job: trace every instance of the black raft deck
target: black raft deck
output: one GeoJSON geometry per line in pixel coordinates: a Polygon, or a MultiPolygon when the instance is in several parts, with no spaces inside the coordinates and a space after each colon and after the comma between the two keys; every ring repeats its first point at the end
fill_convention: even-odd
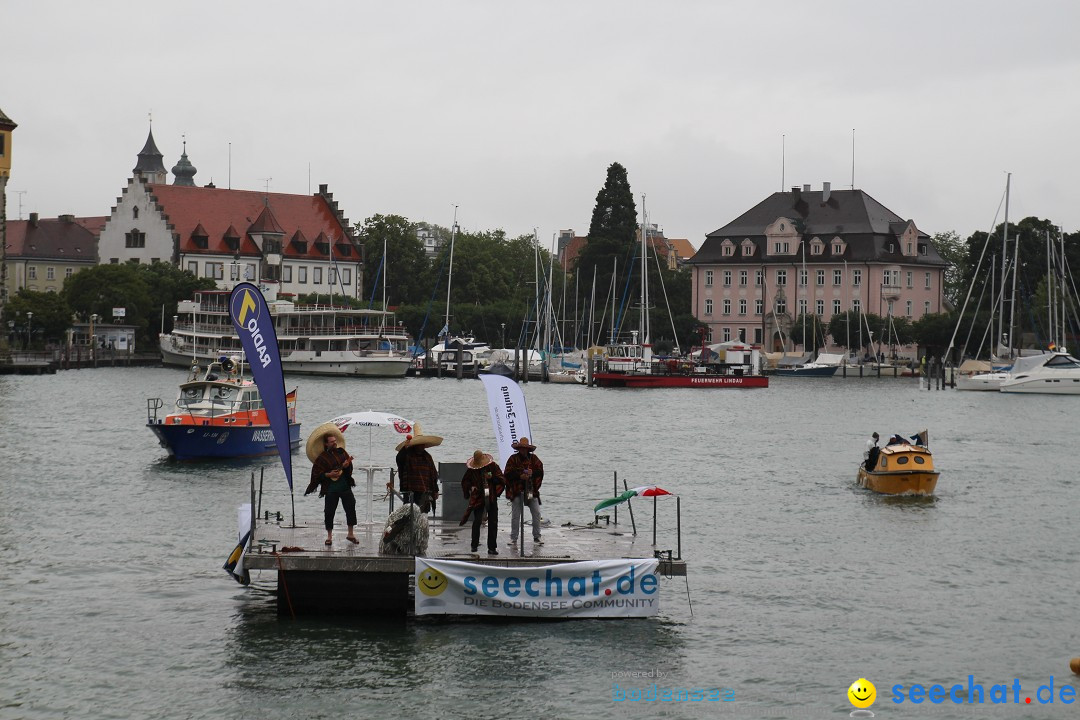
{"type": "MultiPolygon", "coordinates": [[[[412,576],[415,568],[413,555],[380,555],[378,550],[384,523],[362,523],[355,528],[358,545],[346,540],[347,529],[339,523],[335,526],[332,546],[324,545],[325,531],[321,524],[292,527],[282,522],[258,522],[253,542],[244,562],[249,570],[277,570],[277,607],[280,614],[407,614],[412,612],[412,576]]],[[[430,518],[429,546],[422,557],[465,561],[501,567],[520,567],[603,559],[661,557],[658,572],[663,575],[685,575],[687,567],[675,537],[664,537],[654,546],[650,513],[643,513],[634,536],[630,523],[587,525],[543,526],[542,533],[543,545],[534,545],[528,523],[523,546],[509,544],[509,512],[500,513],[498,556],[486,554],[486,527],[482,528],[479,553],[471,553],[471,523],[461,527],[456,521],[430,518]]]]}

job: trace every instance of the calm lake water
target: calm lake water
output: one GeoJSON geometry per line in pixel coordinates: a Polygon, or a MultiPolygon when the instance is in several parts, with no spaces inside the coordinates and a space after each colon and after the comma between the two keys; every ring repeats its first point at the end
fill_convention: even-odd
{"type": "MultiPolygon", "coordinates": [[[[525,389],[535,441],[547,472],[544,514],[554,522],[588,522],[594,502],[610,494],[613,470],[632,485],[654,482],[682,496],[683,554],[690,562],[690,577],[662,581],[661,616],[646,620],[500,624],[278,618],[267,592],[239,586],[220,569],[235,534],[235,507],[247,498],[250,472],[266,467],[264,508],[289,513],[289,493],[278,461],[183,465],[169,461],[145,426],[147,397],[163,397],[171,408],[183,369],[141,368],[70,371],[43,377],[0,376],[0,718],[125,718],[552,717],[846,717],[848,685],[863,676],[877,686],[876,717],[1077,717],[1077,706],[1060,702],[1062,686],[1080,687],[1067,662],[1080,654],[1076,545],[1078,485],[1074,467],[1080,399],[919,390],[916,380],[774,379],[770,390],[612,390],[531,383],[525,389]],[[853,483],[869,432],[911,434],[926,427],[941,475],[935,500],[901,500],[874,495],[853,483]],[[894,685],[965,685],[970,674],[986,689],[984,705],[892,703],[894,685]],[[613,689],[647,688],[651,683],[670,688],[730,689],[731,702],[615,702],[613,689]],[[1034,692],[1053,677],[1055,703],[1040,706],[1034,692]],[[1008,705],[989,704],[994,684],[1008,684],[1008,705]],[[1013,680],[1021,682],[1020,707],[1013,703],[1013,680]],[[652,673],[657,677],[626,679],[625,672],[652,673]]],[[[430,379],[375,381],[287,377],[298,388],[302,433],[343,412],[371,409],[397,412],[446,439],[435,460],[464,462],[475,447],[494,448],[480,382],[430,379]]],[[[301,494],[309,467],[301,452],[295,463],[297,521],[318,526],[322,502],[301,494]]],[[[374,430],[373,461],[392,462],[394,438],[374,430]]],[[[670,505],[660,514],[661,547],[674,547],[674,511],[670,505]]],[[[635,506],[640,525],[652,521],[648,503],[635,506]]],[[[360,458],[368,449],[359,433],[349,447],[360,458]]]]}

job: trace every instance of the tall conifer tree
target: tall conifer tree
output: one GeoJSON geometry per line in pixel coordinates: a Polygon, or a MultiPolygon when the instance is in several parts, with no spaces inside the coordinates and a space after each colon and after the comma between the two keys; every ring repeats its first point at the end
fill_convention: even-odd
{"type": "Polygon", "coordinates": [[[583,282],[591,282],[593,267],[597,268],[597,292],[602,296],[609,286],[614,258],[619,258],[619,275],[625,277],[626,266],[632,256],[637,229],[636,207],[627,176],[627,170],[620,164],[616,162],[608,166],[605,184],[598,193],[590,225],[587,241],[578,258],[576,269],[583,282]]]}

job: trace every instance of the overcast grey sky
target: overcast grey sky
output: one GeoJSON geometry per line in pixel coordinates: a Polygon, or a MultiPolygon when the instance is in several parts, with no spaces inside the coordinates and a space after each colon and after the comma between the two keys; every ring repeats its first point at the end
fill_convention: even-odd
{"type": "Polygon", "coordinates": [[[624,164],[638,204],[644,192],[650,220],[694,244],[782,186],[830,181],[836,190],[852,184],[852,128],[855,132],[854,184],[926,232],[988,230],[998,210],[1008,170],[1013,173],[1011,220],[1035,214],[1074,232],[1080,228],[1080,42],[1080,2],[928,1],[760,2],[514,1],[404,2],[153,2],[4,0],[0,108],[16,122],[7,217],[21,213],[107,215],[129,177],[147,133],[148,112],[168,169],[178,161],[185,133],[198,184],[229,185],[241,188],[289,193],[309,192],[326,182],[352,222],[385,212],[449,226],[456,203],[462,228],[524,234],[536,228],[545,243],[560,228],[585,233],[609,163],[624,164]]]}

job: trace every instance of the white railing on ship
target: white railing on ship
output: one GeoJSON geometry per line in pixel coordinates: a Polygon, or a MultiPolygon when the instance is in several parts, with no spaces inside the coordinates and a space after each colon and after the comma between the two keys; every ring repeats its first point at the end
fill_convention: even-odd
{"type": "MultiPolygon", "coordinates": [[[[343,335],[364,335],[405,338],[409,337],[404,325],[378,326],[349,325],[336,327],[311,327],[295,326],[275,329],[278,337],[301,337],[343,335]]],[[[214,335],[235,336],[235,329],[230,325],[199,323],[194,324],[190,323],[176,322],[173,330],[184,332],[191,332],[214,335]]]]}

